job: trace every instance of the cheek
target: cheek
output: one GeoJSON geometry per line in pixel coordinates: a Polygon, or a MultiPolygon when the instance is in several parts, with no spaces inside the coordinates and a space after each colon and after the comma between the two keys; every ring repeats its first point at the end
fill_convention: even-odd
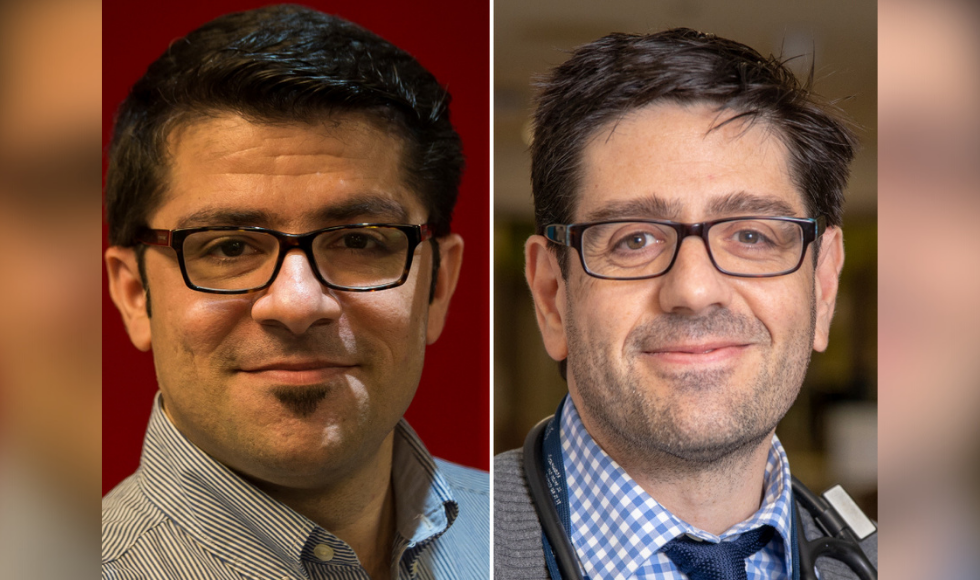
{"type": "Polygon", "coordinates": [[[651,313],[655,300],[654,286],[648,283],[637,282],[633,283],[601,280],[589,277],[569,284],[569,306],[576,333],[580,339],[588,340],[593,343],[593,347],[605,349],[610,356],[619,356],[625,347],[626,339],[633,327],[647,319],[651,313]]]}
{"type": "Polygon", "coordinates": [[[151,285],[152,325],[152,344],[156,357],[167,352],[178,356],[199,358],[208,356],[218,349],[243,321],[248,320],[252,299],[247,297],[220,297],[194,292],[185,288],[174,288],[167,292],[156,291],[160,287],[151,285]]]}
{"type": "Polygon", "coordinates": [[[350,385],[358,413],[363,417],[374,415],[394,418],[404,414],[420,381],[424,357],[427,304],[427,293],[422,298],[407,284],[400,287],[384,291],[350,296],[345,306],[345,314],[338,322],[341,341],[345,344],[357,344],[366,348],[361,352],[371,352],[370,364],[365,367],[364,382],[354,376],[350,385]]]}
{"type": "Polygon", "coordinates": [[[424,296],[416,286],[413,276],[405,285],[384,291],[351,295],[347,301],[346,314],[340,322],[340,337],[345,344],[355,344],[359,335],[364,334],[375,337],[380,347],[386,350],[392,362],[396,364],[420,365],[425,341],[426,319],[428,300],[427,288],[424,296]]]}
{"type": "Polygon", "coordinates": [[[736,281],[737,294],[747,310],[748,314],[758,319],[766,328],[774,344],[791,342],[803,332],[811,329],[813,314],[813,295],[812,276],[801,272],[799,276],[788,276],[765,279],[750,279],[736,281]]]}

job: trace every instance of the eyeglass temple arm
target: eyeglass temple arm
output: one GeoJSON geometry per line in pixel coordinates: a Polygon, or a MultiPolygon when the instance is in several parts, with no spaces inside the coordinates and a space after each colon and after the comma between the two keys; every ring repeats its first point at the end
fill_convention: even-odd
{"type": "Polygon", "coordinates": [[[567,225],[553,224],[544,227],[544,236],[549,240],[555,243],[567,246],[571,245],[569,237],[569,231],[567,225]]]}
{"type": "Polygon", "coordinates": [[[135,242],[136,242],[148,245],[165,246],[170,246],[172,239],[172,231],[168,230],[144,229],[135,236],[135,242]]]}

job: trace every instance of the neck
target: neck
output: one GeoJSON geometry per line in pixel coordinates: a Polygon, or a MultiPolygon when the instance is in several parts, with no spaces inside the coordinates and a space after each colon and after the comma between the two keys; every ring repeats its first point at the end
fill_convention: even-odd
{"type": "Polygon", "coordinates": [[[354,472],[346,474],[343,479],[322,487],[302,488],[279,487],[262,482],[252,482],[272,497],[313,521],[351,546],[362,565],[373,580],[387,580],[391,573],[391,557],[396,525],[394,492],[391,483],[393,432],[385,439],[376,455],[354,472]]]}
{"type": "Polygon", "coordinates": [[[672,514],[695,527],[718,536],[733,526],[751,517],[760,507],[764,494],[764,475],[773,433],[716,461],[708,463],[691,461],[648,449],[638,452],[629,452],[630,445],[616,445],[616,439],[596,429],[585,416],[580,415],[587,430],[599,446],[616,461],[639,486],[672,514]]]}

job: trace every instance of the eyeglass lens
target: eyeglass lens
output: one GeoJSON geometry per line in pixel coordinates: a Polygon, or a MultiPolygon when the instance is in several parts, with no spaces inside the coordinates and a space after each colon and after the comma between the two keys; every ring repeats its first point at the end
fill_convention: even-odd
{"type": "MultiPolygon", "coordinates": [[[[634,278],[654,276],[664,273],[670,266],[678,245],[678,235],[675,229],[667,225],[639,222],[615,222],[589,226],[582,233],[581,251],[586,267],[591,273],[612,278],[634,278]]],[[[798,223],[771,219],[750,219],[721,222],[713,225],[708,234],[709,250],[719,268],[727,273],[743,275],[772,275],[792,270],[798,265],[803,249],[803,229],[798,223]]]]}
{"type": "MultiPolygon", "coordinates": [[[[276,237],[268,233],[244,231],[204,231],[191,234],[184,241],[182,251],[187,275],[192,284],[202,288],[218,290],[244,290],[262,287],[270,281],[275,271],[279,254],[279,243],[276,237]]],[[[332,230],[321,233],[313,240],[313,252],[316,264],[323,279],[332,284],[348,288],[368,288],[390,284],[400,279],[404,272],[408,252],[409,238],[403,231],[395,228],[374,226],[332,230]]]]}

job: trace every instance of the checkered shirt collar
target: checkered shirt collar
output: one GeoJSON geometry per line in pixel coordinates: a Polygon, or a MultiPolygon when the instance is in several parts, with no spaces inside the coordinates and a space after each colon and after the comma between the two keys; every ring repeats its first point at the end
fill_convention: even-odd
{"type": "Polygon", "coordinates": [[[791,476],[785,451],[774,434],[768,457],[764,479],[765,496],[760,509],[750,518],[734,526],[719,536],[698,529],[676,517],[644,491],[594,440],[584,426],[571,398],[567,396],[561,420],[561,441],[571,515],[571,539],[590,578],[630,578],[640,573],[666,579],[685,578],[659,550],[673,538],[688,533],[714,543],[767,524],[773,526],[783,542],[773,541],[756,556],[755,566],[769,578],[792,577],[792,551],[784,548],[791,545],[791,476]]]}

